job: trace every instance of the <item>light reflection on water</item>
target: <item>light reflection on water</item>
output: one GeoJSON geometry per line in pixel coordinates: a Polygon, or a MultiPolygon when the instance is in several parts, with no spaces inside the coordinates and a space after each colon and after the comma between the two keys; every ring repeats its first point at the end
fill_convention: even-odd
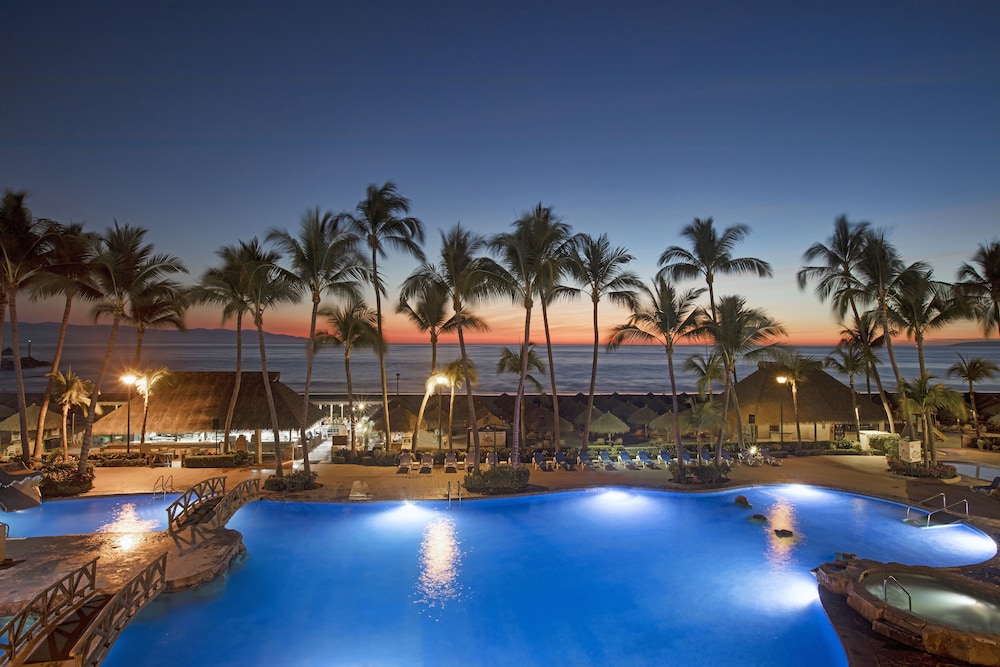
{"type": "Polygon", "coordinates": [[[459,582],[462,555],[453,519],[446,517],[438,517],[427,523],[425,528],[419,554],[420,574],[416,589],[417,595],[416,603],[424,605],[428,609],[445,607],[446,602],[461,600],[462,588],[459,582]]]}
{"type": "Polygon", "coordinates": [[[135,503],[128,502],[123,504],[115,512],[111,521],[99,526],[96,532],[105,533],[117,533],[117,547],[123,551],[130,551],[139,544],[141,538],[135,533],[142,533],[154,531],[159,528],[159,522],[153,519],[143,519],[139,516],[135,503]]]}
{"type": "Polygon", "coordinates": [[[794,562],[793,554],[799,539],[796,518],[795,506],[786,499],[779,499],[767,512],[769,522],[766,526],[767,544],[766,558],[770,565],[775,566],[787,567],[794,562]],[[780,537],[774,532],[779,529],[792,531],[794,535],[790,537],[780,537]]]}

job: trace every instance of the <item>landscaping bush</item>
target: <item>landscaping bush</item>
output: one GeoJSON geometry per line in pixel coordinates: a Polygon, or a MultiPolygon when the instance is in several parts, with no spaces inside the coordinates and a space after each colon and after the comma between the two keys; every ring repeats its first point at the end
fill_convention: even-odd
{"type": "Polygon", "coordinates": [[[88,457],[88,462],[97,467],[143,467],[149,465],[149,457],[143,453],[107,452],[93,452],[88,457]]]}
{"type": "Polygon", "coordinates": [[[530,469],[526,467],[499,466],[479,473],[472,472],[465,476],[465,487],[468,491],[480,493],[500,493],[520,491],[526,488],[530,475],[530,469]]]}
{"type": "Polygon", "coordinates": [[[679,478],[680,467],[675,463],[671,463],[669,467],[673,480],[678,483],[686,484],[717,485],[727,481],[731,466],[725,463],[718,465],[714,463],[700,464],[688,464],[684,466],[684,478],[679,478]]]}
{"type": "Polygon", "coordinates": [[[305,471],[296,471],[287,474],[281,477],[273,476],[268,477],[265,481],[264,486],[266,490],[282,493],[286,493],[297,492],[316,488],[315,481],[317,477],[317,472],[311,472],[307,475],[305,471]]]}
{"type": "Polygon", "coordinates": [[[956,468],[952,465],[939,462],[935,464],[926,464],[921,462],[911,463],[906,462],[894,457],[887,458],[889,470],[895,474],[911,477],[924,478],[937,478],[946,479],[955,477],[957,474],[956,468]]]}
{"type": "Polygon", "coordinates": [[[49,498],[71,496],[86,492],[93,488],[94,472],[93,466],[88,463],[86,473],[78,474],[78,463],[73,461],[44,463],[41,469],[43,476],[40,485],[40,491],[43,498],[49,498]]]}
{"type": "MultiPolygon", "coordinates": [[[[231,468],[240,466],[238,452],[230,454],[188,454],[183,457],[183,467],[190,468],[231,468]]],[[[245,461],[249,457],[245,456],[241,458],[245,461]]],[[[246,454],[246,451],[239,454],[246,454]]]]}
{"type": "Polygon", "coordinates": [[[873,435],[868,438],[868,443],[873,453],[877,455],[884,455],[895,456],[899,450],[899,434],[886,434],[882,435],[873,435]]]}

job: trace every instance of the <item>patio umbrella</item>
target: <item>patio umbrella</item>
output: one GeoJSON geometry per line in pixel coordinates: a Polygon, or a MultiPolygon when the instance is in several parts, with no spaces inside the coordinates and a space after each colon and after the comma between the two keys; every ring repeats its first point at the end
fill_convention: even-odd
{"type": "MultiPolygon", "coordinates": [[[[585,423],[586,417],[586,407],[572,420],[576,425],[581,426],[585,423]]],[[[602,411],[595,407],[591,414],[591,429],[593,432],[593,423],[604,414],[602,411]]]]}
{"type": "Polygon", "coordinates": [[[650,421],[648,426],[650,430],[665,431],[670,431],[673,427],[673,414],[671,411],[667,411],[650,421]]]}
{"type": "Polygon", "coordinates": [[[647,406],[644,406],[633,411],[626,419],[627,422],[635,426],[642,425],[648,425],[659,416],[659,413],[647,406]]]}
{"type": "Polygon", "coordinates": [[[629,432],[630,428],[627,424],[611,412],[608,412],[591,422],[591,431],[597,433],[604,433],[609,435],[629,432]]]}

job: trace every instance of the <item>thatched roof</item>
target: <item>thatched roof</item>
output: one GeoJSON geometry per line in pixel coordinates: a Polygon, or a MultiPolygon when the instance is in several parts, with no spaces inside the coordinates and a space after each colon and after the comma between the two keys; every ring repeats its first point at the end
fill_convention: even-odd
{"type": "MultiPolygon", "coordinates": [[[[33,434],[37,430],[38,419],[41,408],[36,404],[32,404],[26,408],[25,412],[26,416],[28,431],[33,434]]],[[[20,428],[19,414],[15,411],[0,423],[0,432],[18,432],[20,428]]],[[[52,430],[61,428],[61,408],[56,411],[50,408],[47,412],[44,426],[45,430],[52,430]]]]}
{"type": "MultiPolygon", "coordinates": [[[[776,364],[761,362],[757,370],[736,384],[736,390],[744,420],[753,413],[759,423],[778,424],[783,406],[785,424],[795,422],[791,385],[777,383],[776,377],[781,374],[776,364]]],[[[815,422],[853,423],[855,419],[852,405],[850,388],[822,370],[808,372],[806,379],[797,383],[800,422],[808,423],[815,422]]],[[[885,420],[885,414],[880,405],[859,394],[857,400],[861,422],[877,422],[885,420]]]]}
{"type": "Polygon", "coordinates": [[[607,412],[591,422],[590,429],[592,433],[602,433],[613,434],[626,433],[630,431],[630,427],[612,412],[607,412]]]}
{"type": "Polygon", "coordinates": [[[658,412],[647,406],[644,406],[634,410],[626,419],[626,422],[635,426],[642,425],[647,425],[659,416],[658,412]]]}
{"type": "MultiPolygon", "coordinates": [[[[167,433],[188,433],[207,432],[224,427],[228,407],[235,381],[235,372],[172,372],[173,384],[159,389],[150,395],[146,432],[167,433]]],[[[232,426],[234,430],[270,429],[272,425],[261,372],[243,372],[232,426]]],[[[279,373],[274,372],[269,375],[279,426],[283,430],[299,428],[302,408],[302,396],[278,381],[279,373]]],[[[94,423],[94,435],[122,434],[126,432],[128,415],[127,406],[123,406],[94,423]]],[[[133,433],[141,427],[143,400],[141,396],[134,396],[131,402],[133,433]]],[[[311,405],[307,420],[307,427],[319,421],[325,416],[318,407],[311,405]]]]}

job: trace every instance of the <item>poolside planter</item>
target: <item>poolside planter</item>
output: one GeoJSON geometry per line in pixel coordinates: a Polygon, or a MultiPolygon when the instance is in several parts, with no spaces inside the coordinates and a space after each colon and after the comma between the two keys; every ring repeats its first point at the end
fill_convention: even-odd
{"type": "Polygon", "coordinates": [[[922,459],[922,443],[918,441],[899,442],[899,458],[903,461],[910,463],[920,462],[922,459]]]}

